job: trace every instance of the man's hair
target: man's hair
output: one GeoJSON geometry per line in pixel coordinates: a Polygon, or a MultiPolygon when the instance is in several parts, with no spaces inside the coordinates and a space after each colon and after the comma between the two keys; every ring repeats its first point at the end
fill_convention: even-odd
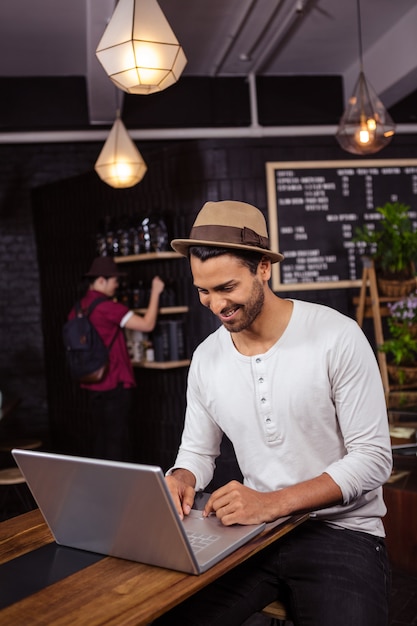
{"type": "Polygon", "coordinates": [[[228,254],[237,258],[245,266],[249,269],[252,274],[256,274],[258,266],[263,257],[262,253],[241,250],[241,249],[228,248],[209,246],[199,246],[190,246],[189,250],[189,254],[199,259],[203,262],[211,258],[213,258],[228,254]]]}

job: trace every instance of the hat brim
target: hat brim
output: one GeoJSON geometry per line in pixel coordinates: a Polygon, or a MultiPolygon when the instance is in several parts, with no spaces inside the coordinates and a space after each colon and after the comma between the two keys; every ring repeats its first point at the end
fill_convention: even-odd
{"type": "Polygon", "coordinates": [[[121,277],[126,277],[128,273],[124,272],[118,272],[112,273],[109,275],[102,273],[99,274],[95,273],[91,273],[89,272],[85,274],[84,275],[85,278],[97,278],[101,276],[105,278],[109,278],[114,277],[118,278],[121,277]]]}
{"type": "Polygon", "coordinates": [[[175,239],[171,241],[171,246],[175,251],[188,258],[188,251],[191,246],[203,246],[225,248],[256,252],[265,256],[271,260],[271,263],[276,263],[284,260],[284,256],[280,253],[264,249],[259,247],[247,245],[212,241],[187,239],[175,239]]]}

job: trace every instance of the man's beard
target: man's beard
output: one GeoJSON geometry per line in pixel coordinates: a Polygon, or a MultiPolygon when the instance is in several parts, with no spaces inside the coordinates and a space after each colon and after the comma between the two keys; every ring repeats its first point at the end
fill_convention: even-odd
{"type": "Polygon", "coordinates": [[[232,321],[230,324],[224,321],[224,319],[221,320],[224,327],[231,332],[237,333],[247,329],[255,320],[257,318],[263,307],[265,297],[263,287],[259,280],[255,278],[251,294],[247,303],[240,308],[242,315],[240,321],[232,321]]]}

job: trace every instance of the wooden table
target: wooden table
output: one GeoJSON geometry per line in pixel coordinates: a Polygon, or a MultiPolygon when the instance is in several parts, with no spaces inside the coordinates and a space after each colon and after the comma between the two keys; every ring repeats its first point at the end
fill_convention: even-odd
{"type": "MultiPolygon", "coordinates": [[[[308,518],[307,514],[292,517],[279,527],[262,533],[205,573],[197,576],[111,557],[107,557],[5,608],[0,611],[0,625],[27,626],[61,626],[65,625],[90,626],[139,626],[147,624],[242,562],[284,535],[308,518]]],[[[52,542],[53,538],[38,509],[8,520],[0,524],[0,565],[52,542]]]]}

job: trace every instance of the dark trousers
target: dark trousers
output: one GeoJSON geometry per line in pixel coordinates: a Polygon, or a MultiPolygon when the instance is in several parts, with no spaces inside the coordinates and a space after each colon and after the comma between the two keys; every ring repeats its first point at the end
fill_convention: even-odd
{"type": "Polygon", "coordinates": [[[362,532],[335,529],[317,521],[308,521],[196,594],[180,605],[154,622],[155,626],[180,624],[184,626],[240,626],[245,620],[275,599],[285,600],[291,607],[294,624],[300,626],[388,626],[388,602],[391,576],[384,540],[362,532]]]}
{"type": "Polygon", "coordinates": [[[92,455],[97,458],[126,461],[131,460],[131,453],[129,425],[133,401],[133,389],[120,386],[108,391],[88,391],[92,418],[92,455]]]}

